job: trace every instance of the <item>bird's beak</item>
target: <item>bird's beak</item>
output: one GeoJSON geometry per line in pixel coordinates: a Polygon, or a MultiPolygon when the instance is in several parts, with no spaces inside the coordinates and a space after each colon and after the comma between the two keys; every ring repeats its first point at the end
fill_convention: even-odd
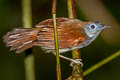
{"type": "Polygon", "coordinates": [[[104,25],[102,28],[104,29],[109,28],[111,27],[109,26],[104,25]]]}
{"type": "Polygon", "coordinates": [[[111,27],[106,25],[105,25],[101,24],[99,27],[99,30],[101,30],[111,27]]]}
{"type": "Polygon", "coordinates": [[[111,26],[103,25],[99,27],[101,27],[101,29],[111,28],[109,27],[111,26]]]}

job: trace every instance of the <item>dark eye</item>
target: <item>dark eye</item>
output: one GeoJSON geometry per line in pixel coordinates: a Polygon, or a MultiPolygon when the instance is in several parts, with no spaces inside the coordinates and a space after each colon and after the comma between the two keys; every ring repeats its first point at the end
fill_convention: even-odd
{"type": "Polygon", "coordinates": [[[91,25],[91,29],[94,29],[95,27],[95,25],[91,25]]]}

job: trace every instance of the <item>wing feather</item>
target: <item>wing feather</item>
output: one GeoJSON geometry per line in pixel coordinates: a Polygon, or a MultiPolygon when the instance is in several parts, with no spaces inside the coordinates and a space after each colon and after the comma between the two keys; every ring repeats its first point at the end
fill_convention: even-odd
{"type": "MultiPolygon", "coordinates": [[[[71,20],[72,21],[67,21],[71,19],[65,18],[57,18],[57,25],[58,37],[59,47],[60,49],[71,48],[78,46],[78,44],[81,44],[85,39],[86,38],[84,33],[81,27],[76,27],[78,24],[75,22],[71,20]]],[[[40,32],[38,33],[37,38],[37,39],[34,43],[34,45],[44,47],[42,48],[49,49],[55,49],[54,40],[54,31],[52,19],[48,19],[48,20],[42,22],[37,25],[36,26],[36,27],[40,27],[41,24],[42,26],[42,28],[40,32]]]]}

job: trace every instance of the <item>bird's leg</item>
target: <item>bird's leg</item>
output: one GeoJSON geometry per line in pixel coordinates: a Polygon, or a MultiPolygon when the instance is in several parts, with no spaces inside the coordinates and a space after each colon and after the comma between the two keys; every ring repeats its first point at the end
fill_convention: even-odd
{"type": "MultiPolygon", "coordinates": [[[[80,59],[72,59],[64,56],[60,54],[59,53],[59,57],[67,60],[71,62],[70,66],[73,66],[73,63],[80,64],[83,66],[82,60],[80,59]]],[[[56,57],[56,53],[53,52],[53,53],[56,57]]]]}

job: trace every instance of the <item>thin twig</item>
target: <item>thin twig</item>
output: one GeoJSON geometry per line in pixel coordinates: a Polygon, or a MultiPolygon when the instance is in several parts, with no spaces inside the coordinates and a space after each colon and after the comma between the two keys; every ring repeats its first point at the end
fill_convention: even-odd
{"type": "Polygon", "coordinates": [[[56,21],[56,0],[53,0],[52,14],[53,18],[54,32],[54,38],[55,42],[56,54],[56,66],[57,76],[57,80],[61,80],[61,68],[60,64],[59,51],[58,38],[57,30],[56,21]]]}
{"type": "MultiPolygon", "coordinates": [[[[72,77],[71,75],[68,79],[67,77],[67,80],[83,80],[82,69],[82,65],[78,64],[75,64],[74,62],[73,66],[72,77]]],[[[75,6],[75,0],[67,0],[68,6],[68,10],[69,18],[76,18],[76,13],[75,8],[74,4],[75,6]]],[[[72,51],[72,55],[73,59],[80,59],[80,57],[81,59],[80,54],[78,49],[76,49],[72,51]]]]}
{"type": "Polygon", "coordinates": [[[84,77],[85,76],[89,74],[102,66],[107,63],[119,56],[120,56],[120,51],[117,52],[106,58],[94,65],[88,69],[84,72],[83,73],[84,77]]]}
{"type": "MultiPolygon", "coordinates": [[[[24,29],[25,28],[31,28],[32,26],[32,18],[31,13],[32,15],[31,10],[31,0],[22,0],[22,14],[23,18],[22,16],[23,22],[24,29]]],[[[25,76],[26,80],[35,80],[35,76],[34,63],[34,57],[31,53],[31,55],[26,56],[24,60],[25,72],[25,76]]]]}

